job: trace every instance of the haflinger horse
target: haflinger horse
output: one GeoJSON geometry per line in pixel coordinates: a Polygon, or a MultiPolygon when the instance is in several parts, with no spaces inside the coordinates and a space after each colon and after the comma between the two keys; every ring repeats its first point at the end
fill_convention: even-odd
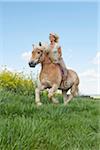
{"type": "Polygon", "coordinates": [[[58,102],[56,98],[55,97],[55,93],[58,89],[62,91],[64,101],[64,105],[68,105],[67,104],[73,97],[78,95],[78,92],[79,78],[76,72],[70,69],[67,70],[67,74],[66,81],[63,81],[62,72],[60,67],[59,64],[56,64],[51,61],[49,57],[49,55],[46,50],[47,48],[47,46],[41,45],[41,42],[38,47],[37,45],[36,48],[33,44],[32,47],[33,45],[31,60],[30,58],[29,65],[30,67],[34,67],[38,64],[40,63],[41,65],[41,71],[39,75],[40,83],[40,84],[35,90],[35,101],[38,107],[39,106],[42,104],[40,100],[40,91],[42,91],[46,89],[48,90],[48,97],[53,103],[57,104],[58,102]],[[70,89],[70,95],[67,95],[67,93],[70,89]]]}

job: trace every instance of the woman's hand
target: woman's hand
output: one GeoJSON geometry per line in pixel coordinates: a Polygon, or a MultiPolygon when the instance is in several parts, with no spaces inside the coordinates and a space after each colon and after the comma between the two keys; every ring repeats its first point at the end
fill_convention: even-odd
{"type": "Polygon", "coordinates": [[[62,52],[61,47],[58,47],[58,53],[60,57],[62,56],[62,52]]]}

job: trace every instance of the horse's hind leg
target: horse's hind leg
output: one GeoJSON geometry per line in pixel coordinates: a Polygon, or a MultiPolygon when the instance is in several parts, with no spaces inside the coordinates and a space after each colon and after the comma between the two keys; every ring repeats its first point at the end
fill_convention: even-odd
{"type": "Polygon", "coordinates": [[[55,104],[59,104],[59,102],[53,95],[52,100],[52,102],[55,104]]]}
{"type": "Polygon", "coordinates": [[[67,104],[71,99],[72,101],[72,98],[78,95],[78,86],[79,85],[75,84],[71,87],[71,91],[70,92],[71,94],[67,96],[67,99],[64,103],[66,106],[67,104]]]}

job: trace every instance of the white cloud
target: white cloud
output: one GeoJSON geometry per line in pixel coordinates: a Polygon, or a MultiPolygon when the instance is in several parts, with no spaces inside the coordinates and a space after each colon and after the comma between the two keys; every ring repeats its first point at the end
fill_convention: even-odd
{"type": "Polygon", "coordinates": [[[80,82],[79,89],[80,93],[86,95],[96,95],[96,94],[100,95],[100,87],[98,87],[98,81],[96,80],[91,81],[93,80],[90,81],[88,78],[83,79],[85,78],[80,78],[80,82]]]}
{"type": "Polygon", "coordinates": [[[89,69],[83,72],[79,73],[80,81],[80,92],[84,94],[90,94],[88,95],[95,94],[99,94],[100,96],[100,73],[98,72],[94,69],[89,69]]]}
{"type": "Polygon", "coordinates": [[[5,65],[1,65],[3,66],[0,66],[0,70],[2,73],[3,70],[7,70],[13,72],[14,70],[14,69],[5,65]]]}
{"type": "Polygon", "coordinates": [[[100,62],[100,51],[99,51],[95,54],[97,55],[93,58],[92,63],[94,64],[98,64],[99,66],[100,62]]]}
{"type": "Polygon", "coordinates": [[[95,79],[100,78],[100,73],[98,72],[94,69],[89,69],[79,74],[81,78],[82,77],[85,77],[88,78],[86,77],[90,78],[94,78],[95,79]]]}
{"type": "Polygon", "coordinates": [[[18,73],[22,73],[24,71],[16,69],[6,66],[8,65],[3,65],[1,66],[0,67],[0,72],[4,71],[5,70],[15,73],[18,72],[18,73]]]}
{"type": "Polygon", "coordinates": [[[99,50],[96,54],[96,56],[92,59],[91,64],[95,64],[99,66],[95,68],[94,69],[94,65],[92,69],[88,69],[80,73],[79,72],[80,82],[80,89],[81,93],[86,94],[91,94],[89,95],[94,94],[99,94],[100,96],[100,68],[99,70],[100,66],[99,68],[100,62],[100,52],[99,50]]]}
{"type": "Polygon", "coordinates": [[[24,52],[23,54],[22,52],[22,57],[25,61],[29,61],[31,57],[31,52],[24,52]]]}

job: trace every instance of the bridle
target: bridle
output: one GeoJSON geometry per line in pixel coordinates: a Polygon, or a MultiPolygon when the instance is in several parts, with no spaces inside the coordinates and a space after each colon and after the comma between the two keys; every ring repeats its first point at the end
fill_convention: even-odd
{"type": "Polygon", "coordinates": [[[37,63],[36,64],[37,64],[42,61],[40,61],[40,60],[43,54],[43,51],[40,50],[42,49],[38,49],[42,52],[38,59],[37,63]]]}
{"type": "MultiPolygon", "coordinates": [[[[38,48],[42,53],[41,54],[39,58],[38,59],[37,63],[35,64],[41,63],[41,61],[40,60],[44,52],[42,52],[44,51],[38,48]]],[[[53,62],[50,60],[50,56],[49,58],[50,62],[46,63],[42,63],[45,64],[51,64],[53,62]]],[[[41,42],[39,42],[39,46],[42,46],[41,42]]]]}

